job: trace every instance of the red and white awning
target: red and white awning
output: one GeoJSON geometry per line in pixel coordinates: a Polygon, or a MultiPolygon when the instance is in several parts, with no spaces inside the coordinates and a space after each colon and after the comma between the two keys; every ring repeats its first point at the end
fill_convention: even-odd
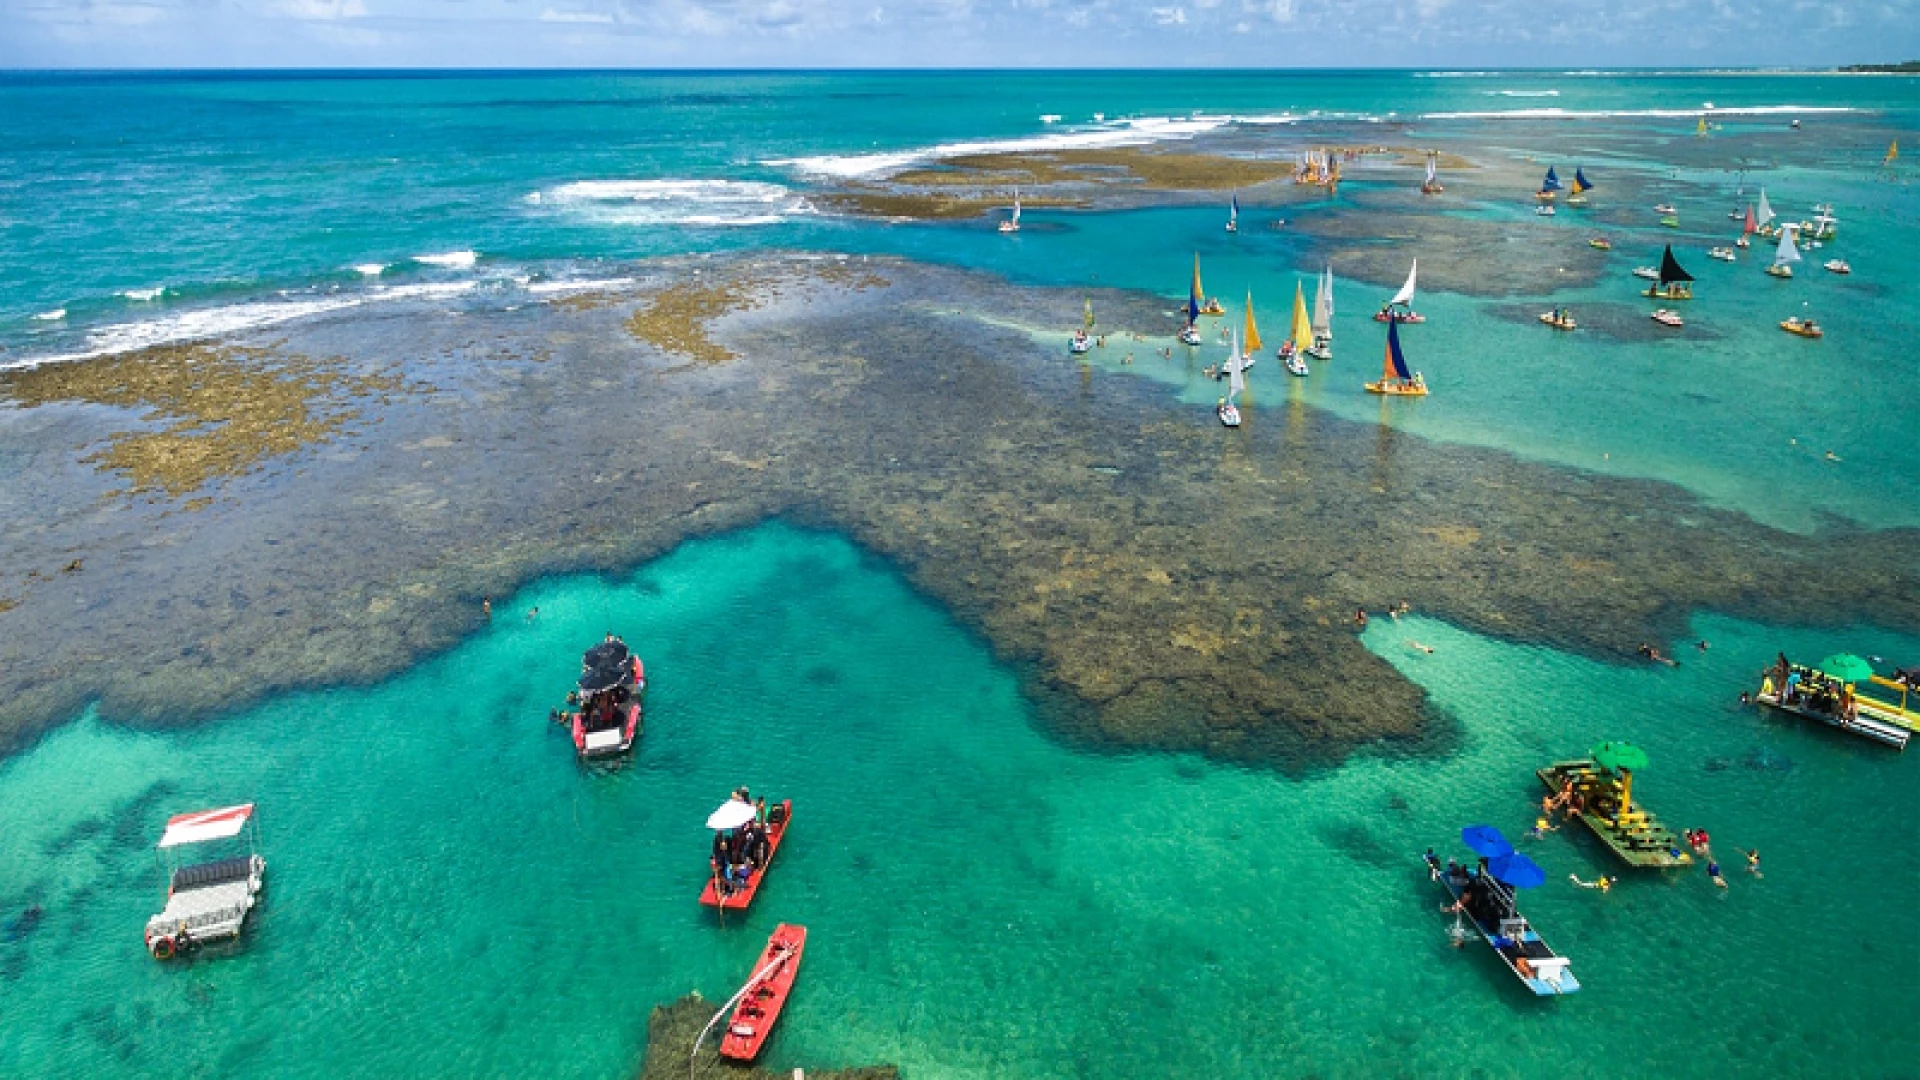
{"type": "Polygon", "coordinates": [[[254,803],[178,815],[170,819],[158,847],[162,849],[235,836],[242,830],[254,811],[254,803]]]}

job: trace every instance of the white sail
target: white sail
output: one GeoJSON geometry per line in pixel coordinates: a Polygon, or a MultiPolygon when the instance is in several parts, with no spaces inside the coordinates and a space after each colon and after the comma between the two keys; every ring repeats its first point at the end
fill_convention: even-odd
{"type": "Polygon", "coordinates": [[[1016,187],[1015,192],[1015,199],[1011,221],[1018,224],[1021,214],[1021,205],[1018,191],[1016,187]]]}
{"type": "Polygon", "coordinates": [[[1431,184],[1436,178],[1436,159],[1430,154],[1426,164],[1426,183],[1431,184]]]}
{"type": "Polygon", "coordinates": [[[1776,216],[1768,202],[1764,188],[1762,188],[1759,197],[1756,212],[1758,225],[1764,226],[1773,220],[1776,216]]]}
{"type": "Polygon", "coordinates": [[[1796,231],[1795,227],[1789,226],[1782,229],[1782,235],[1781,242],[1776,252],[1774,265],[1782,265],[1802,260],[1794,241],[1796,231]]]}
{"type": "Polygon", "coordinates": [[[1322,337],[1329,336],[1332,312],[1331,272],[1329,266],[1319,281],[1310,329],[1314,335],[1322,337]]]}
{"type": "Polygon", "coordinates": [[[1237,331],[1233,331],[1232,337],[1231,351],[1227,361],[1229,376],[1229,392],[1227,396],[1229,403],[1233,403],[1238,395],[1245,390],[1245,383],[1242,372],[1243,368],[1239,347],[1237,331]]]}
{"type": "Polygon", "coordinates": [[[1392,299],[1391,304],[1406,304],[1410,305],[1415,293],[1417,270],[1417,258],[1413,264],[1405,283],[1392,299]]]}

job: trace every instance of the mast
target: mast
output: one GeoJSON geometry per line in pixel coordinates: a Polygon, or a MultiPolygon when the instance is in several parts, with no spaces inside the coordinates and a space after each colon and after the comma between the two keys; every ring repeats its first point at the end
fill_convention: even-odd
{"type": "Polygon", "coordinates": [[[1429,153],[1426,164],[1426,171],[1425,180],[1427,184],[1431,184],[1435,181],[1437,172],[1435,155],[1429,153]]]}
{"type": "Polygon", "coordinates": [[[1754,207],[1750,202],[1747,207],[1742,230],[1743,235],[1750,235],[1756,231],[1756,221],[1754,207]]]}
{"type": "Polygon", "coordinates": [[[1200,262],[1197,252],[1194,257],[1194,265],[1191,289],[1191,299],[1196,310],[1204,300],[1204,294],[1200,272],[1200,262]]]}
{"type": "Polygon", "coordinates": [[[1085,330],[1090,331],[1095,324],[1095,318],[1090,296],[1085,299],[1083,322],[1085,330]]]}
{"type": "Polygon", "coordinates": [[[1237,224],[1238,211],[1237,192],[1231,196],[1229,225],[1233,225],[1237,224]]]}
{"type": "Polygon", "coordinates": [[[1246,348],[1250,353],[1263,347],[1255,323],[1251,294],[1249,289],[1246,300],[1245,320],[1246,348]]]}
{"type": "Polygon", "coordinates": [[[1019,194],[1017,187],[1015,189],[1015,199],[1012,216],[1012,221],[1016,224],[1019,222],[1021,214],[1021,206],[1019,194]]]}
{"type": "Polygon", "coordinates": [[[1292,317],[1291,340],[1297,351],[1303,352],[1314,344],[1304,299],[1303,286],[1296,280],[1296,294],[1292,317]]]}

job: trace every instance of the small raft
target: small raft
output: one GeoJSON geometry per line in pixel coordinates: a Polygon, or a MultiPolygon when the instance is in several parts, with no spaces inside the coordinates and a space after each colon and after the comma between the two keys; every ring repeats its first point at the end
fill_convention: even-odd
{"type": "Polygon", "coordinates": [[[792,990],[802,958],[807,932],[805,927],[782,923],[777,926],[758,962],[760,966],[740,996],[721,1043],[720,1055],[736,1061],[752,1062],[761,1052],[792,990]]]}

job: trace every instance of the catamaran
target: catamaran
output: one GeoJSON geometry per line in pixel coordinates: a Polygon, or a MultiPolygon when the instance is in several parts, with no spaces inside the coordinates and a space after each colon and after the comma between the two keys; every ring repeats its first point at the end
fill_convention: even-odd
{"type": "Polygon", "coordinates": [[[1442,193],[1444,189],[1437,178],[1437,152],[1428,152],[1425,169],[1425,178],[1420,189],[1422,193],[1430,195],[1442,193]]]}
{"type": "Polygon", "coordinates": [[[1233,233],[1238,231],[1237,221],[1239,211],[1236,192],[1231,196],[1230,211],[1230,216],[1226,226],[1226,231],[1233,233]]]}
{"type": "Polygon", "coordinates": [[[178,815],[170,818],[157,848],[163,855],[168,887],[165,909],[147,920],[144,936],[147,949],[156,958],[165,961],[207,942],[239,936],[263,886],[265,861],[258,853],[258,832],[253,822],[254,804],[247,804],[178,815]],[[190,847],[222,857],[181,865],[178,856],[181,849],[190,847]],[[209,846],[229,841],[225,851],[210,851],[209,846]]]}
{"type": "Polygon", "coordinates": [[[1279,354],[1287,371],[1297,377],[1305,377],[1310,373],[1304,358],[1315,343],[1304,299],[1303,287],[1296,281],[1296,294],[1292,317],[1290,338],[1281,348],[1279,354]]]}
{"type": "Polygon", "coordinates": [[[1020,230],[1021,205],[1017,187],[1014,193],[1014,203],[1010,218],[1000,223],[998,227],[998,231],[1005,234],[1015,233],[1020,230]]]}
{"type": "Polygon", "coordinates": [[[1793,275],[1791,264],[1802,260],[1795,243],[1796,225],[1785,225],[1780,230],[1781,239],[1772,264],[1766,268],[1766,273],[1779,278],[1790,279],[1793,275]]]}
{"type": "Polygon", "coordinates": [[[1090,332],[1095,324],[1095,318],[1089,295],[1085,301],[1083,321],[1083,327],[1075,332],[1070,342],[1070,352],[1075,355],[1086,354],[1091,348],[1093,343],[1090,332]]]}
{"type": "Polygon", "coordinates": [[[1665,300],[1692,299],[1691,285],[1694,279],[1676,261],[1669,243],[1665,248],[1655,284],[1643,292],[1644,296],[1665,300]]]}
{"type": "Polygon", "coordinates": [[[1583,168],[1577,167],[1575,176],[1566,205],[1573,207],[1580,207],[1586,205],[1585,193],[1594,187],[1584,175],[1583,168]]]}
{"type": "Polygon", "coordinates": [[[1409,275],[1402,287],[1374,316],[1376,322],[1388,322],[1418,324],[1426,322],[1425,317],[1413,311],[1410,305],[1415,293],[1417,270],[1417,258],[1411,266],[1409,275]]]}
{"type": "Polygon", "coordinates": [[[1331,360],[1331,320],[1333,312],[1333,278],[1329,264],[1320,278],[1310,327],[1313,338],[1312,344],[1304,350],[1307,355],[1323,361],[1331,360]]]}
{"type": "Polygon", "coordinates": [[[1390,322],[1384,357],[1383,376],[1381,381],[1363,384],[1368,392],[1393,396],[1426,396],[1429,392],[1422,375],[1417,372],[1410,372],[1404,359],[1397,333],[1397,322],[1390,322]]]}
{"type": "Polygon", "coordinates": [[[1236,334],[1226,364],[1229,392],[1216,405],[1216,413],[1223,426],[1234,428],[1241,426],[1241,415],[1235,403],[1236,399],[1245,389],[1240,352],[1236,334]]]}
{"type": "Polygon", "coordinates": [[[1562,190],[1563,186],[1554,169],[1550,166],[1543,180],[1542,186],[1536,193],[1536,198],[1541,201],[1552,201],[1555,197],[1555,193],[1562,190]]]}

